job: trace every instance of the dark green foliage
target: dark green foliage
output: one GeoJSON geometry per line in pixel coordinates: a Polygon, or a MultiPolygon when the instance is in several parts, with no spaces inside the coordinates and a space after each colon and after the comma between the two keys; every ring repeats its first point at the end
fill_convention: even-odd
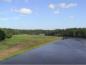
{"type": "Polygon", "coordinates": [[[5,31],[6,37],[7,38],[11,38],[14,33],[14,30],[10,29],[3,29],[4,33],[5,31]]]}
{"type": "Polygon", "coordinates": [[[0,29],[0,41],[4,40],[6,36],[4,31],[0,29]]]}
{"type": "Polygon", "coordinates": [[[51,36],[57,36],[70,37],[75,37],[86,38],[86,28],[71,28],[69,29],[59,29],[48,31],[47,32],[46,34],[45,32],[46,35],[51,36]]]}
{"type": "Polygon", "coordinates": [[[12,36],[12,34],[10,33],[6,33],[6,38],[11,38],[12,36]]]}
{"type": "Polygon", "coordinates": [[[75,37],[86,38],[86,29],[84,28],[74,28],[70,29],[65,29],[65,31],[63,31],[63,36],[71,37],[75,37]]]}

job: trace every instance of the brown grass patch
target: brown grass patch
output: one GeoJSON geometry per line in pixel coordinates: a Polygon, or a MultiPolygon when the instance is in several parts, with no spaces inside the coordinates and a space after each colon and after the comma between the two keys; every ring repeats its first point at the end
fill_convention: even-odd
{"type": "Polygon", "coordinates": [[[0,59],[1,59],[5,58],[19,50],[20,50],[25,47],[23,46],[25,45],[17,45],[11,48],[5,49],[7,50],[0,51],[0,59]]]}

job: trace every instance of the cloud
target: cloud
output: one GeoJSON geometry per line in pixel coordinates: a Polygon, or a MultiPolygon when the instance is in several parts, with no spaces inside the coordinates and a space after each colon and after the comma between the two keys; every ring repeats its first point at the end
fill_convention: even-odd
{"type": "Polygon", "coordinates": [[[69,16],[69,18],[73,20],[74,18],[75,20],[75,16],[69,16]]]}
{"type": "Polygon", "coordinates": [[[54,4],[50,4],[47,6],[51,9],[55,9],[55,5],[54,4]]]}
{"type": "Polygon", "coordinates": [[[55,6],[58,8],[62,8],[63,9],[76,7],[78,5],[75,3],[68,3],[70,4],[64,3],[60,3],[55,6]]]}
{"type": "MultiPolygon", "coordinates": [[[[56,15],[60,14],[60,10],[61,12],[64,8],[64,10],[71,8],[77,7],[79,5],[76,3],[60,3],[56,4],[50,3],[49,5],[48,3],[48,8],[49,8],[54,11],[54,14],[58,14],[56,15]]],[[[72,15],[71,18],[73,18],[72,15]]]]}
{"type": "Polygon", "coordinates": [[[58,11],[54,11],[55,16],[56,15],[59,15],[60,13],[60,11],[56,10],[58,11]]]}
{"type": "Polygon", "coordinates": [[[64,3],[52,4],[52,3],[47,6],[51,9],[64,9],[76,7],[79,5],[76,3],[70,3],[66,4],[68,3],[64,3]]]}
{"type": "Polygon", "coordinates": [[[23,0],[27,3],[30,1],[28,0],[23,0]]]}
{"type": "Polygon", "coordinates": [[[23,15],[27,15],[32,14],[32,10],[29,8],[21,8],[19,9],[12,9],[11,11],[22,14],[23,15]]]}
{"type": "Polygon", "coordinates": [[[14,20],[19,20],[21,18],[17,17],[0,17],[0,20],[3,21],[14,20]]]}

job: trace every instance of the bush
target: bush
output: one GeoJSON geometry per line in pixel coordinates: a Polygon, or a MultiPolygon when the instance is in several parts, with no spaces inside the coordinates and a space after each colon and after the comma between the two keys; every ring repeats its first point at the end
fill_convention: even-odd
{"type": "Polygon", "coordinates": [[[6,35],[4,31],[2,30],[0,30],[0,41],[5,39],[6,35]]]}
{"type": "Polygon", "coordinates": [[[11,38],[12,36],[11,32],[10,34],[9,32],[7,35],[6,33],[6,38],[11,38]]]}
{"type": "Polygon", "coordinates": [[[5,33],[6,34],[6,38],[11,38],[13,34],[12,35],[12,30],[8,29],[3,29],[3,30],[5,33]]]}

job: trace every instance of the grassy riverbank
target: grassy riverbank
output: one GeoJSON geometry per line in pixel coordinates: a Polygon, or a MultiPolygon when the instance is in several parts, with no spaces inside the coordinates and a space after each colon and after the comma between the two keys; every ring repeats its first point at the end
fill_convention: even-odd
{"type": "Polygon", "coordinates": [[[59,40],[62,38],[54,36],[49,36],[35,35],[27,35],[23,34],[25,35],[15,35],[11,38],[5,40],[1,42],[0,43],[0,60],[2,60],[8,58],[12,56],[14,56],[18,54],[23,53],[25,51],[30,50],[34,48],[39,47],[41,45],[47,44],[49,42],[56,40],[56,39],[59,40]]]}

